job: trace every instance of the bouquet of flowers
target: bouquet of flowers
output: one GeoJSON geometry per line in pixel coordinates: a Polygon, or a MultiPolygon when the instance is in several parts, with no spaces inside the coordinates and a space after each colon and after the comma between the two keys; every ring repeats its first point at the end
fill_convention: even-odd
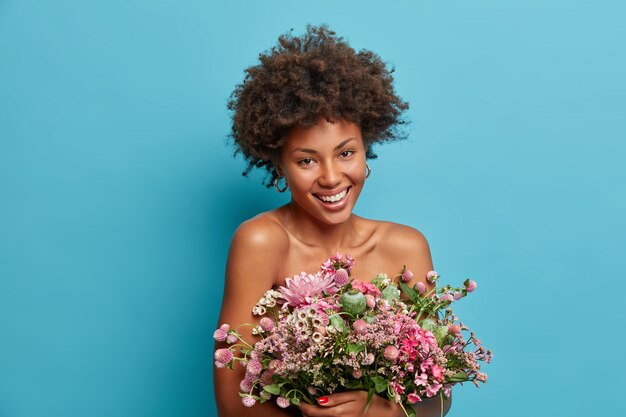
{"type": "Polygon", "coordinates": [[[252,310],[253,314],[261,317],[258,325],[253,325],[252,333],[260,338],[253,346],[247,343],[237,330],[224,323],[214,333],[215,340],[229,343],[229,347],[216,350],[214,357],[216,366],[233,368],[235,362],[240,362],[246,369],[245,377],[240,384],[242,403],[248,406],[274,399],[281,408],[304,401],[313,404],[318,396],[351,389],[366,390],[369,396],[380,395],[401,405],[407,416],[415,416],[412,404],[437,395],[449,397],[453,384],[471,381],[477,386],[487,381],[487,375],[480,371],[479,361],[490,363],[492,354],[471,331],[466,339],[462,331],[470,331],[453,313],[450,304],[475,290],[477,284],[468,278],[459,289],[448,285],[437,288],[438,273],[429,271],[426,280],[436,286],[429,292],[422,281],[411,287],[406,284],[414,275],[405,267],[393,278],[381,273],[368,283],[350,277],[355,261],[352,257],[338,254],[323,263],[317,274],[302,273],[286,280],[286,287],[267,291],[252,310]]]}

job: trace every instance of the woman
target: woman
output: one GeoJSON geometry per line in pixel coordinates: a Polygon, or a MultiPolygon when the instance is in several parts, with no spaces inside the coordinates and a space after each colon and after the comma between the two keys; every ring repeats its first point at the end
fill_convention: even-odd
{"type": "MultiPolygon", "coordinates": [[[[351,212],[371,171],[365,159],[375,157],[371,149],[374,143],[402,138],[395,126],[402,124],[401,113],[409,107],[394,92],[391,73],[377,55],[369,51],[357,52],[325,26],[309,27],[303,37],[281,36],[278,45],[260,56],[260,64],[249,68],[244,82],[237,87],[228,104],[233,113],[232,136],[238,149],[248,161],[248,173],[252,167],[265,167],[270,177],[269,183],[280,192],[290,190],[291,200],[288,204],[257,216],[241,224],[233,236],[227,262],[225,291],[219,323],[252,323],[259,320],[250,313],[252,308],[267,289],[285,285],[285,279],[302,271],[315,272],[321,263],[335,253],[349,254],[358,261],[351,274],[363,280],[372,279],[379,271],[395,275],[403,264],[414,272],[413,284],[420,280],[430,287],[424,276],[433,269],[428,243],[420,232],[407,226],[362,218],[351,212]]],[[[300,408],[280,409],[272,401],[246,408],[239,400],[239,383],[243,377],[243,368],[236,367],[235,371],[215,369],[215,392],[219,415],[223,417],[253,415],[258,416],[363,416],[367,399],[366,391],[353,390],[318,398],[318,405],[301,404],[300,408]]],[[[366,415],[380,417],[405,415],[400,406],[375,395],[366,415]]],[[[415,405],[418,416],[440,416],[440,401],[438,397],[415,405]]],[[[249,332],[243,335],[248,341],[255,341],[249,332]]],[[[444,414],[448,409],[451,401],[444,401],[444,414]]]]}

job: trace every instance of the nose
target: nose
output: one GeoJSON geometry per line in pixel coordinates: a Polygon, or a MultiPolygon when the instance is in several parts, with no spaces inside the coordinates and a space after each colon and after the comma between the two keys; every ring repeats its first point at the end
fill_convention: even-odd
{"type": "Polygon", "coordinates": [[[330,162],[324,165],[319,178],[318,177],[318,181],[320,185],[326,188],[334,188],[340,184],[342,177],[342,173],[339,166],[335,163],[330,162]]]}

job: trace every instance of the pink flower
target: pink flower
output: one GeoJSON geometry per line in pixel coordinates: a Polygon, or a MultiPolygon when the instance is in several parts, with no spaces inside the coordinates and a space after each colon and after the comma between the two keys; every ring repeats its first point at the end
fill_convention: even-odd
{"type": "Polygon", "coordinates": [[[457,336],[461,334],[461,328],[459,325],[453,324],[449,326],[448,327],[448,332],[453,335],[457,336]]]}
{"type": "Polygon", "coordinates": [[[383,353],[384,358],[392,362],[396,360],[398,357],[400,352],[397,347],[393,346],[394,345],[390,345],[385,348],[384,353],[384,355],[383,353]]]}
{"type": "Polygon", "coordinates": [[[376,305],[376,301],[374,296],[370,294],[366,294],[365,297],[366,301],[366,305],[370,308],[374,308],[376,305]]]}
{"type": "Polygon", "coordinates": [[[426,291],[426,285],[422,282],[421,281],[416,284],[417,285],[417,289],[420,294],[424,294],[426,291]]]}
{"type": "Polygon", "coordinates": [[[433,384],[426,387],[426,393],[427,397],[432,397],[436,395],[442,387],[442,385],[438,383],[433,383],[433,384]]]}
{"type": "Polygon", "coordinates": [[[214,331],[213,338],[217,341],[222,342],[226,340],[227,336],[228,336],[226,332],[221,329],[218,329],[214,331]]]}
{"type": "Polygon", "coordinates": [[[265,331],[271,331],[274,327],[275,325],[273,320],[267,317],[263,317],[262,319],[261,317],[260,324],[261,328],[265,331]]]}
{"type": "Polygon", "coordinates": [[[227,333],[229,329],[229,325],[227,324],[223,324],[214,332],[213,336],[216,341],[220,341],[221,342],[225,341],[227,337],[227,333]]]}
{"type": "Polygon", "coordinates": [[[223,348],[221,349],[217,349],[214,354],[214,358],[217,362],[221,362],[222,364],[226,365],[231,362],[233,358],[233,354],[229,349],[223,348]]]}
{"type": "Polygon", "coordinates": [[[341,287],[345,285],[349,282],[349,277],[348,273],[345,269],[341,268],[335,272],[334,277],[334,281],[337,286],[341,287]]]}
{"type": "Polygon", "coordinates": [[[358,379],[362,377],[362,371],[359,369],[355,369],[354,371],[353,369],[352,376],[356,379],[358,379]]]}
{"type": "Polygon", "coordinates": [[[369,328],[370,327],[368,323],[361,319],[357,319],[353,324],[354,331],[358,334],[363,335],[364,335],[368,332],[369,328]]]}
{"type": "Polygon", "coordinates": [[[426,373],[423,373],[419,375],[416,373],[414,381],[415,385],[420,386],[420,385],[427,386],[428,384],[428,377],[426,373]]]}
{"type": "Polygon", "coordinates": [[[441,302],[448,301],[452,302],[454,300],[453,296],[449,293],[443,293],[445,294],[441,295],[439,299],[441,302]]]}
{"type": "Polygon", "coordinates": [[[436,364],[431,367],[431,372],[434,378],[438,380],[443,381],[444,376],[444,372],[442,368],[436,364]]]}
{"type": "Polygon", "coordinates": [[[403,272],[402,277],[401,276],[403,282],[408,282],[412,279],[413,275],[412,271],[408,269],[407,269],[403,272]]]}
{"type": "Polygon", "coordinates": [[[463,296],[461,292],[455,292],[453,298],[455,299],[453,300],[458,300],[462,298],[462,296],[463,296]]]}
{"type": "Polygon", "coordinates": [[[256,360],[252,360],[247,364],[246,368],[246,372],[252,375],[257,375],[261,372],[262,368],[262,365],[260,361],[256,360]]]}
{"type": "Polygon", "coordinates": [[[436,281],[439,276],[437,272],[435,271],[429,271],[426,276],[428,282],[432,284],[433,283],[436,281]]]}
{"type": "Polygon", "coordinates": [[[357,290],[364,294],[370,294],[376,297],[380,297],[381,293],[379,289],[373,284],[369,282],[363,282],[359,280],[354,279],[351,284],[352,288],[357,290]]]}
{"type": "Polygon", "coordinates": [[[286,278],[286,287],[281,286],[278,290],[287,304],[293,307],[297,307],[305,305],[309,305],[315,302],[315,298],[322,296],[322,292],[333,293],[337,291],[332,275],[322,275],[321,273],[313,274],[302,273],[291,278],[286,278]]]}
{"type": "Polygon", "coordinates": [[[238,340],[237,336],[236,335],[231,333],[227,336],[226,341],[229,344],[233,344],[237,342],[238,340]]]}
{"type": "Polygon", "coordinates": [[[477,283],[474,281],[470,279],[469,279],[464,282],[464,283],[467,292],[473,292],[477,287],[477,283]]]}
{"type": "Polygon", "coordinates": [[[242,403],[247,407],[251,407],[255,405],[256,401],[256,400],[254,397],[250,396],[246,396],[242,397],[242,403]]]}
{"type": "Polygon", "coordinates": [[[247,374],[245,378],[240,382],[240,390],[243,392],[248,392],[252,390],[253,386],[253,379],[254,377],[248,374],[247,374]]]}
{"type": "Polygon", "coordinates": [[[283,397],[277,397],[276,401],[277,405],[281,408],[285,408],[289,407],[290,403],[289,400],[283,397]]]}
{"type": "Polygon", "coordinates": [[[422,401],[420,397],[414,392],[412,393],[410,393],[407,397],[408,402],[412,404],[414,404],[422,401]]]}

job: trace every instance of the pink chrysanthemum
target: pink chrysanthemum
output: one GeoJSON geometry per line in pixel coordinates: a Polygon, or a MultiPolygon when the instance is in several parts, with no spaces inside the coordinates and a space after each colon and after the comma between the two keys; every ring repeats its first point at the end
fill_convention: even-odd
{"type": "Polygon", "coordinates": [[[296,307],[312,304],[316,298],[322,295],[322,292],[332,293],[336,292],[337,288],[334,283],[332,275],[323,275],[320,273],[314,274],[306,274],[304,272],[291,278],[286,278],[286,287],[280,286],[279,291],[286,304],[296,307]]]}

